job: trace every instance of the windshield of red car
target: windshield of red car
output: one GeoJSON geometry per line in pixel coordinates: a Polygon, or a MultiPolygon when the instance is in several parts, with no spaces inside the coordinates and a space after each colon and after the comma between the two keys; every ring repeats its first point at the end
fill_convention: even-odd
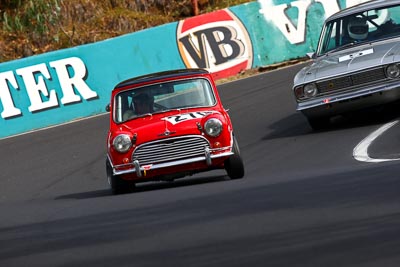
{"type": "Polygon", "coordinates": [[[216,99],[211,85],[208,79],[200,78],[195,78],[193,79],[189,79],[172,81],[139,87],[123,91],[116,95],[114,101],[114,120],[118,123],[139,117],[151,114],[186,108],[205,107],[214,106],[216,103],[216,99]]]}

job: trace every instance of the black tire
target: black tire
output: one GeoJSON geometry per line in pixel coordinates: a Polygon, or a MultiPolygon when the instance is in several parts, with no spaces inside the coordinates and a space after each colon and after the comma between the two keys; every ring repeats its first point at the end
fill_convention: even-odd
{"type": "Polygon", "coordinates": [[[323,130],[329,128],[330,124],[330,118],[328,117],[319,117],[317,118],[308,118],[308,121],[312,129],[317,131],[319,130],[323,130]]]}
{"type": "Polygon", "coordinates": [[[112,194],[116,195],[117,194],[121,194],[133,192],[135,185],[133,182],[122,179],[119,175],[114,175],[110,164],[108,158],[106,161],[106,166],[107,178],[111,188],[112,194]]]}
{"type": "Polygon", "coordinates": [[[244,177],[244,172],[245,174],[243,161],[240,155],[240,152],[239,147],[237,141],[235,137],[234,136],[232,152],[233,150],[234,154],[235,155],[232,155],[225,161],[224,166],[226,171],[228,175],[231,179],[239,179],[244,177]]]}

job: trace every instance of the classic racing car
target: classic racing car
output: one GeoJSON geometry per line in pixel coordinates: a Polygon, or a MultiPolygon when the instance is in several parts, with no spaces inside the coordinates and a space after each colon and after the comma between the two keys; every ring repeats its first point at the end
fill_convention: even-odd
{"type": "Polygon", "coordinates": [[[151,74],[130,79],[119,83],[112,91],[110,105],[106,106],[110,114],[110,127],[107,140],[107,152],[106,167],[107,177],[113,193],[117,194],[131,191],[136,183],[157,180],[165,180],[169,181],[200,172],[216,169],[225,169],[229,177],[233,179],[242,178],[244,174],[244,167],[237,140],[234,134],[230,117],[222,105],[216,86],[210,73],[203,69],[182,69],[151,74]]]}
{"type": "Polygon", "coordinates": [[[297,73],[294,79],[293,91],[297,106],[297,110],[302,112],[307,118],[312,128],[320,129],[330,125],[330,120],[333,116],[345,114],[357,110],[382,105],[399,100],[400,96],[400,0],[379,0],[368,2],[342,10],[326,19],[320,37],[316,52],[308,55],[312,58],[312,64],[305,67],[297,73]]]}

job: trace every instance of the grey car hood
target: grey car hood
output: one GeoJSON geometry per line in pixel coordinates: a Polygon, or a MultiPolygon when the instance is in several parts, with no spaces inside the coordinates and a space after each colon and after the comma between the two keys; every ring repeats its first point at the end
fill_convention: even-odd
{"type": "Polygon", "coordinates": [[[300,71],[297,74],[294,79],[294,86],[318,80],[342,75],[364,69],[376,66],[388,64],[394,62],[400,62],[400,38],[399,38],[360,45],[354,47],[329,54],[319,57],[310,65],[305,67],[300,71]]]}

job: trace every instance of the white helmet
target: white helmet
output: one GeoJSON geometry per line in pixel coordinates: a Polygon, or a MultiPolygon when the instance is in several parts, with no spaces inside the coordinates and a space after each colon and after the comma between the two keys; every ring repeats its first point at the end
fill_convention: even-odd
{"type": "Polygon", "coordinates": [[[356,17],[349,19],[348,27],[348,31],[349,35],[352,39],[359,40],[363,40],[367,38],[368,34],[368,29],[369,31],[368,25],[365,19],[357,17],[356,17]]]}

